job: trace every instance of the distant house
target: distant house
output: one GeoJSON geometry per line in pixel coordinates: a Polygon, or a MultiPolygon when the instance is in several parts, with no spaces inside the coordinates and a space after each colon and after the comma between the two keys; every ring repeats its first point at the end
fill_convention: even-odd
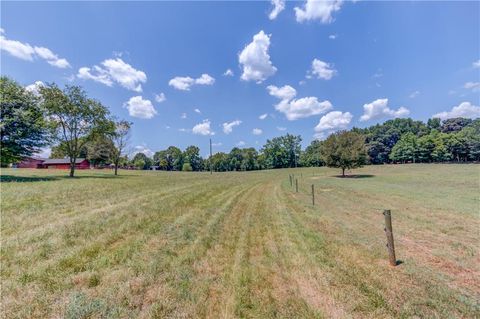
{"type": "Polygon", "coordinates": [[[15,166],[18,168],[41,168],[41,166],[46,159],[42,158],[32,157],[24,157],[21,162],[20,162],[15,166]]]}
{"type": "MultiPolygon", "coordinates": [[[[64,159],[45,159],[39,168],[56,169],[69,169],[70,167],[70,159],[66,158],[62,158],[64,159]]],[[[88,160],[84,158],[77,158],[75,164],[75,168],[78,169],[86,169],[90,168],[90,164],[88,160]]]]}

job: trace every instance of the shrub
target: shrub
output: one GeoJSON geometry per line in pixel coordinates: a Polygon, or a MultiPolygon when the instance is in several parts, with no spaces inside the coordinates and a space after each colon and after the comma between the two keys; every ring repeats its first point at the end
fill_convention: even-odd
{"type": "Polygon", "coordinates": [[[190,163],[184,163],[182,169],[182,171],[192,171],[192,167],[190,163]]]}

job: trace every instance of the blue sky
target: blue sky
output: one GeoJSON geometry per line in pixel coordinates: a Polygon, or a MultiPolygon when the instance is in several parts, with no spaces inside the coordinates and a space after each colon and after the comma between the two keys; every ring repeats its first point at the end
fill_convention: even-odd
{"type": "Polygon", "coordinates": [[[101,100],[114,115],[134,122],[131,141],[132,148],[155,151],[174,145],[184,148],[192,144],[200,146],[203,156],[208,152],[208,139],[213,138],[215,151],[228,151],[235,145],[261,147],[267,139],[289,132],[302,135],[305,147],[313,138],[323,138],[337,129],[368,126],[397,116],[425,120],[437,114],[443,118],[458,116],[480,117],[480,2],[391,2],[361,1],[355,2],[289,1],[276,0],[272,2],[125,2],[1,2],[1,72],[33,90],[35,81],[82,85],[90,96],[101,100]],[[271,13],[276,6],[278,13],[275,18],[271,13]]]}

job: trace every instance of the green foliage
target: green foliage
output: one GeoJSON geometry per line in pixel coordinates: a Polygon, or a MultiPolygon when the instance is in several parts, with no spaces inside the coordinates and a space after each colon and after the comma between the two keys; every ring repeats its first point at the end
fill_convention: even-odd
{"type": "Polygon", "coordinates": [[[132,160],[133,165],[138,169],[143,170],[148,169],[153,165],[153,161],[148,156],[143,153],[139,152],[140,153],[136,153],[132,160]]]}
{"type": "Polygon", "coordinates": [[[169,146],[166,150],[160,151],[155,153],[153,158],[154,164],[159,166],[163,170],[174,170],[178,171],[182,170],[184,160],[182,151],[178,148],[174,146],[169,146]]]}
{"type": "Polygon", "coordinates": [[[183,164],[182,171],[191,171],[193,170],[191,164],[187,162],[183,164]]]}
{"type": "Polygon", "coordinates": [[[115,170],[114,174],[117,175],[118,173],[118,168],[120,164],[122,156],[126,156],[126,149],[128,145],[129,141],[130,131],[132,123],[124,120],[122,120],[115,123],[115,130],[111,134],[107,135],[110,141],[112,148],[111,147],[110,158],[111,162],[115,165],[115,170]]]}
{"type": "Polygon", "coordinates": [[[422,136],[430,133],[428,128],[422,121],[415,121],[409,118],[407,119],[401,118],[387,121],[382,124],[378,124],[364,129],[360,129],[354,128],[353,131],[364,134],[366,137],[366,144],[371,163],[376,164],[385,163],[389,162],[389,156],[391,151],[394,146],[400,139],[403,134],[410,132],[417,136],[422,136]]]}
{"type": "Polygon", "coordinates": [[[87,97],[86,93],[80,86],[66,86],[63,91],[54,84],[50,84],[39,89],[43,100],[43,104],[52,131],[52,135],[55,140],[65,145],[66,154],[70,159],[71,166],[70,175],[73,178],[75,169],[75,161],[80,155],[81,149],[89,142],[102,135],[109,134],[114,131],[114,123],[108,119],[109,113],[108,109],[99,102],[93,99],[87,97]]]}
{"type": "Polygon", "coordinates": [[[300,165],[306,167],[317,167],[325,165],[321,158],[321,154],[322,142],[318,140],[313,140],[310,145],[306,148],[304,152],[301,153],[300,158],[300,165]]]}
{"type": "Polygon", "coordinates": [[[458,132],[462,130],[465,127],[472,123],[472,120],[467,118],[463,118],[459,117],[460,118],[452,118],[444,120],[440,128],[440,131],[446,133],[454,132],[458,132]]]}
{"type": "Polygon", "coordinates": [[[289,134],[274,138],[272,140],[268,140],[261,150],[265,157],[265,164],[266,168],[280,168],[295,167],[297,166],[301,151],[301,136],[296,136],[289,134]]]}
{"type": "Polygon", "coordinates": [[[323,142],[323,146],[321,149],[322,159],[328,167],[342,168],[342,176],[344,176],[345,169],[354,169],[363,166],[367,161],[367,154],[364,142],[365,142],[364,136],[358,133],[349,131],[341,131],[331,135],[323,142]]]}
{"type": "Polygon", "coordinates": [[[191,146],[187,147],[183,153],[183,159],[184,161],[189,163],[193,171],[198,171],[202,170],[203,166],[203,161],[200,155],[199,156],[200,150],[197,146],[191,146]]]}
{"type": "Polygon", "coordinates": [[[1,138],[0,159],[3,165],[16,162],[27,156],[39,151],[41,147],[46,145],[47,139],[47,129],[44,114],[44,110],[39,103],[39,98],[26,90],[16,82],[6,77],[0,77],[0,134],[1,138]]]}

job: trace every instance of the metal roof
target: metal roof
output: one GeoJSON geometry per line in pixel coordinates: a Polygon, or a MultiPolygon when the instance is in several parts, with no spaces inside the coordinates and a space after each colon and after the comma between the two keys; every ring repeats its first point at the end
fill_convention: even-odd
{"type": "MultiPolygon", "coordinates": [[[[70,164],[70,159],[68,158],[63,158],[61,159],[49,159],[45,160],[42,164],[70,164]]],[[[84,158],[77,158],[75,162],[77,164],[78,164],[84,161],[86,159],[84,158]]]]}

